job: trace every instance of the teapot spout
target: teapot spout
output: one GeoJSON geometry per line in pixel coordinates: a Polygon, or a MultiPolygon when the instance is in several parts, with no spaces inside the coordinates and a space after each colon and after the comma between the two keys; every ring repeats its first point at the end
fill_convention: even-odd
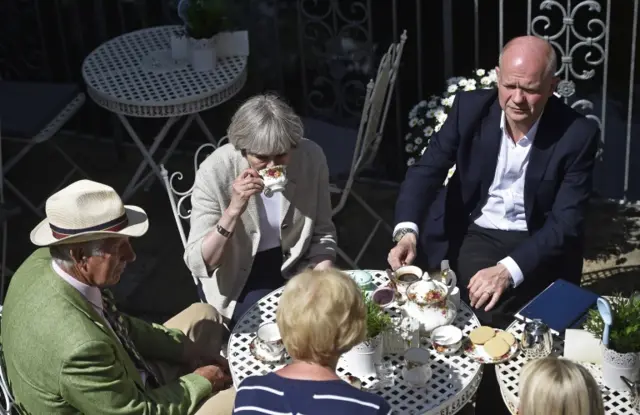
{"type": "Polygon", "coordinates": [[[620,376],[621,380],[625,383],[630,390],[630,392],[633,398],[637,397],[639,394],[640,385],[636,382],[632,381],[624,376],[620,376]]]}

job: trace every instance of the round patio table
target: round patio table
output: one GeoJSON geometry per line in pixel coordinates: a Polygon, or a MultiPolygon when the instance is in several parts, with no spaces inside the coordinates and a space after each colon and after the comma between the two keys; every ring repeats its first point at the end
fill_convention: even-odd
{"type": "MultiPolygon", "coordinates": [[[[445,356],[431,351],[431,367],[434,374],[426,387],[413,387],[403,381],[400,372],[402,364],[402,355],[385,352],[385,360],[391,360],[395,368],[395,385],[384,389],[374,388],[378,380],[374,377],[361,379],[364,390],[369,390],[382,396],[398,414],[454,414],[460,411],[474,395],[479,385],[483,371],[482,365],[465,356],[461,351],[452,356],[445,356]]],[[[280,368],[285,364],[273,365],[259,361],[250,352],[250,345],[259,326],[268,322],[275,322],[275,314],[283,287],[267,295],[245,313],[232,331],[229,340],[227,354],[234,384],[236,388],[245,377],[257,375],[264,375],[280,368]]],[[[467,305],[461,303],[453,324],[461,328],[466,335],[481,324],[467,305]]],[[[375,284],[381,286],[389,282],[385,273],[381,271],[369,270],[375,284]]],[[[350,374],[341,358],[338,364],[337,371],[338,375],[343,378],[350,374]]],[[[392,307],[385,310],[393,317],[400,316],[400,308],[392,307]]]]}
{"type": "Polygon", "coordinates": [[[248,57],[243,55],[222,57],[218,58],[215,69],[207,71],[195,71],[188,59],[173,60],[171,49],[171,36],[183,29],[178,26],[159,26],[135,31],[113,38],[99,46],[86,57],[82,66],[82,73],[89,95],[95,103],[116,115],[142,154],[143,160],[121,196],[126,201],[142,185],[147,183],[146,189],[151,185],[153,172],[162,181],[161,165],[166,163],[194,121],[210,142],[217,146],[217,141],[201,117],[199,113],[222,104],[237,94],[246,82],[248,57]],[[130,117],[166,119],[164,124],[147,147],[129,121],[130,117]],[[175,124],[184,117],[185,121],[173,139],[163,157],[157,162],[154,155],[175,124]],[[151,170],[147,175],[142,176],[148,164],[151,170]]]}
{"type": "MultiPolygon", "coordinates": [[[[518,396],[519,390],[519,378],[521,370],[528,360],[523,353],[518,353],[514,358],[504,363],[496,365],[495,369],[502,396],[506,405],[513,414],[516,414],[519,400],[518,396]]],[[[628,415],[637,413],[633,406],[629,392],[625,391],[621,392],[610,389],[603,385],[601,369],[600,365],[588,363],[578,362],[588,369],[600,386],[603,394],[603,398],[606,414],[623,414],[628,415]]],[[[519,339],[524,331],[524,323],[520,321],[515,321],[506,329],[519,339]]],[[[564,342],[559,336],[554,336],[554,343],[552,353],[553,356],[563,356],[564,342]]]]}

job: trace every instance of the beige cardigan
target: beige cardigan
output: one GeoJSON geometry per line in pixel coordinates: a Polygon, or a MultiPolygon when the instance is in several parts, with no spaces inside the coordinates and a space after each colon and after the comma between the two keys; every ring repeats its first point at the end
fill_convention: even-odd
{"type": "MultiPolygon", "coordinates": [[[[192,197],[191,225],[184,258],[193,275],[199,278],[208,303],[212,304],[219,312],[228,318],[232,316],[236,301],[247,281],[260,240],[260,228],[255,196],[250,199],[247,208],[238,221],[234,231],[224,248],[220,263],[215,269],[209,269],[202,258],[201,247],[204,237],[215,227],[223,212],[230,204],[232,183],[240,173],[249,167],[247,160],[229,143],[218,149],[202,162],[196,175],[192,197]]],[[[314,142],[303,139],[292,153],[287,170],[288,183],[283,194],[281,216],[281,244],[284,255],[282,269],[283,274],[286,278],[313,262],[313,258],[328,257],[336,258],[336,231],[332,219],[332,210],[329,189],[328,165],[322,149],[314,142]]]]}

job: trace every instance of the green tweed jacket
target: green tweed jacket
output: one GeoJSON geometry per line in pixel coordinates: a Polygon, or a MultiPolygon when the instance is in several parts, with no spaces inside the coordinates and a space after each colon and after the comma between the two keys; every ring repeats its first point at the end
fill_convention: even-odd
{"type": "MultiPolygon", "coordinates": [[[[9,382],[19,408],[22,412],[34,414],[73,414],[77,413],[121,415],[128,414],[193,414],[203,399],[211,394],[210,382],[198,375],[190,374],[157,389],[145,389],[140,376],[128,354],[106,323],[78,291],[53,272],[48,248],[36,250],[21,266],[12,277],[4,305],[1,332],[1,337],[9,382]]],[[[133,342],[145,359],[178,362],[182,354],[182,333],[125,316],[133,342]]]]}

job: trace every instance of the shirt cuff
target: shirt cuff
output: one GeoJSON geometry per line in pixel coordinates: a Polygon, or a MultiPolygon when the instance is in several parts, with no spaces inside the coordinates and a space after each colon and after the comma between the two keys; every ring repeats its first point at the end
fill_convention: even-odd
{"type": "Polygon", "coordinates": [[[415,223],[411,222],[399,222],[395,227],[393,233],[394,238],[396,234],[400,229],[404,228],[408,228],[412,230],[416,233],[416,236],[419,236],[418,227],[415,223]]]}
{"type": "Polygon", "coordinates": [[[505,266],[513,279],[514,287],[516,287],[524,281],[524,277],[522,272],[520,268],[514,260],[510,257],[506,257],[498,263],[505,266]]]}

